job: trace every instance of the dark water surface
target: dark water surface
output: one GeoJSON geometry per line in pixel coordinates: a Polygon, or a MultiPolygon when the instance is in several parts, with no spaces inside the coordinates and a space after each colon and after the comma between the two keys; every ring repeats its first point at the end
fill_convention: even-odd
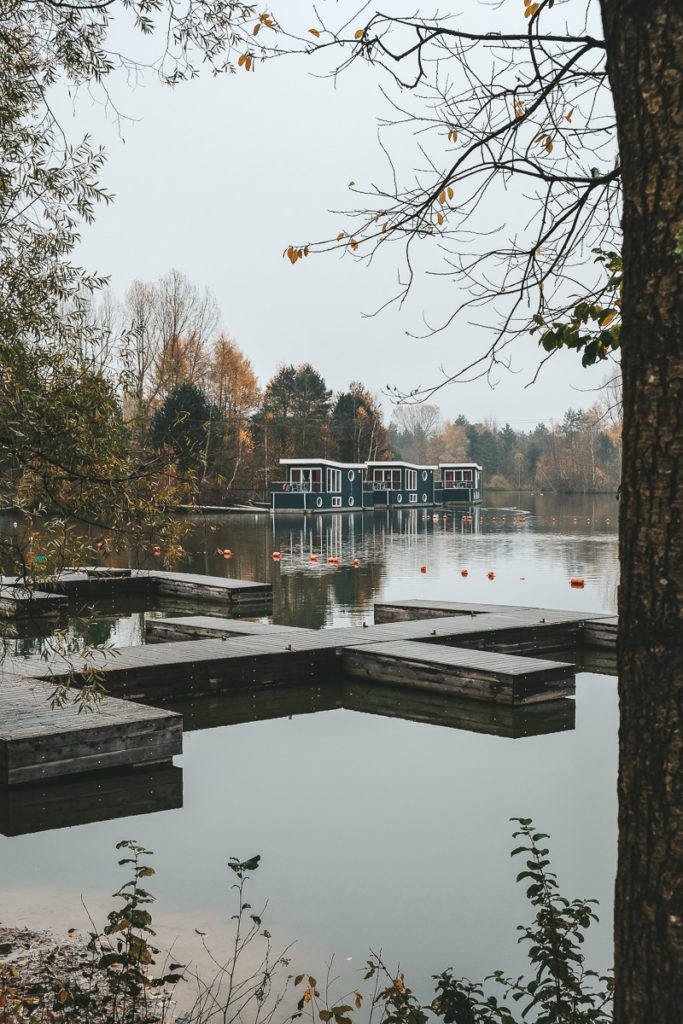
{"type": "MultiPolygon", "coordinates": [[[[0,838],[0,922],[13,925],[87,928],[81,897],[95,919],[102,923],[121,879],[114,844],[133,837],[155,851],[155,920],[162,943],[175,939],[179,959],[197,952],[193,928],[204,930],[219,950],[231,916],[227,857],[262,854],[262,864],[252,880],[250,903],[269,901],[265,921],[278,944],[296,940],[291,969],[320,974],[331,955],[347,983],[357,987],[369,946],[402,965],[414,988],[424,993],[429,976],[452,964],[458,973],[481,976],[498,967],[514,972],[521,964],[514,926],[528,918],[510,852],[511,815],[531,816],[550,837],[551,854],[565,894],[599,897],[601,921],[586,948],[593,965],[601,969],[611,962],[611,912],[616,840],[616,682],[608,663],[597,659],[577,679],[575,718],[531,717],[518,737],[505,719],[472,721],[455,706],[447,725],[429,723],[429,707],[397,709],[366,704],[366,710],[341,709],[323,685],[269,698],[196,702],[187,708],[182,772],[151,772],[147,778],[95,782],[90,790],[64,784],[32,808],[30,796],[0,794],[0,819],[51,826],[43,831],[0,838]],[[119,814],[112,820],[85,822],[92,815],[119,814]]],[[[491,496],[470,527],[457,515],[428,519],[418,510],[297,517],[252,516],[199,519],[187,546],[193,571],[274,582],[273,622],[317,628],[371,621],[373,601],[388,599],[443,599],[615,612],[617,580],[616,501],[609,497],[491,496]],[[585,579],[584,590],[569,587],[574,576],[585,579]],[[216,552],[225,547],[234,553],[228,561],[216,552]],[[340,556],[339,568],[327,564],[329,556],[340,556]]],[[[103,608],[95,637],[122,646],[144,642],[144,616],[165,608],[103,608]]],[[[27,637],[19,646],[30,651],[37,641],[27,637]]],[[[74,628],[74,646],[83,639],[74,628]]]]}

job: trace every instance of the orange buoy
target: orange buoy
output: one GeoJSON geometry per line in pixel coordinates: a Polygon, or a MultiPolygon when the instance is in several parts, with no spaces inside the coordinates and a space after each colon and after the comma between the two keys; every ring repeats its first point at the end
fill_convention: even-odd
{"type": "Polygon", "coordinates": [[[463,569],[462,571],[461,569],[461,576],[463,577],[467,577],[468,575],[468,571],[467,569],[463,569]]]}
{"type": "Polygon", "coordinates": [[[513,517],[513,522],[517,523],[517,517],[513,517]]]}
{"type": "Polygon", "coordinates": [[[422,574],[426,574],[427,569],[425,564],[420,566],[420,571],[422,574]]]}
{"type": "Polygon", "coordinates": [[[584,588],[584,579],[580,578],[572,578],[570,582],[572,587],[580,588],[584,588]]]}
{"type": "Polygon", "coordinates": [[[312,563],[316,563],[318,560],[318,556],[313,554],[310,556],[310,560],[312,563]]]}
{"type": "Polygon", "coordinates": [[[273,560],[280,560],[282,554],[278,551],[273,551],[272,556],[273,560]]]}
{"type": "Polygon", "coordinates": [[[496,517],[494,517],[493,516],[492,521],[496,522],[494,521],[497,521],[496,517]]]}
{"type": "Polygon", "coordinates": [[[359,559],[354,559],[353,563],[354,567],[358,567],[360,566],[360,562],[359,559]]]}
{"type": "Polygon", "coordinates": [[[591,520],[590,518],[587,518],[586,521],[587,524],[590,524],[591,520]]]}
{"type": "Polygon", "coordinates": [[[447,516],[445,513],[442,517],[442,518],[444,521],[447,520],[447,516]]]}
{"type": "Polygon", "coordinates": [[[573,522],[576,524],[577,522],[577,518],[573,518],[573,522]]]}
{"type": "Polygon", "coordinates": [[[227,559],[231,558],[232,552],[230,549],[224,549],[223,552],[223,557],[227,559]]]}
{"type": "Polygon", "coordinates": [[[487,574],[489,580],[493,580],[495,577],[495,575],[493,571],[489,571],[487,574]]]}
{"type": "Polygon", "coordinates": [[[525,581],[525,577],[520,577],[520,581],[525,581]]]}
{"type": "Polygon", "coordinates": [[[502,522],[506,522],[506,517],[502,517],[502,522]]]}
{"type": "Polygon", "coordinates": [[[606,518],[606,524],[610,524],[610,518],[606,518]]]}
{"type": "Polygon", "coordinates": [[[556,519],[554,516],[552,519],[552,523],[556,523],[556,519]]]}
{"type": "MultiPolygon", "coordinates": [[[[158,546],[154,546],[153,551],[154,556],[160,556],[161,554],[161,550],[160,546],[156,545],[158,546]]],[[[98,549],[100,546],[102,545],[98,545],[98,549]]]]}

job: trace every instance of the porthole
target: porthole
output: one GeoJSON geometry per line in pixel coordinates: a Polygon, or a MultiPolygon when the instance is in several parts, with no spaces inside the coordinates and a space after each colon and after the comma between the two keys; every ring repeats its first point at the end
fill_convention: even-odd
{"type": "Polygon", "coordinates": [[[319,495],[316,499],[316,505],[318,508],[322,507],[323,503],[323,498],[319,495]]]}
{"type": "Polygon", "coordinates": [[[353,482],[355,478],[355,474],[354,470],[349,470],[348,473],[348,478],[349,482],[353,482]]]}
{"type": "Polygon", "coordinates": [[[402,501],[403,497],[401,493],[398,493],[396,499],[396,500],[398,504],[402,503],[402,501]]]}
{"type": "Polygon", "coordinates": [[[354,506],[355,502],[353,495],[348,498],[348,504],[350,507],[354,506]]]}
{"type": "Polygon", "coordinates": [[[426,482],[428,478],[428,474],[427,470],[423,470],[422,473],[422,480],[426,482]]]}
{"type": "Polygon", "coordinates": [[[424,493],[422,495],[422,502],[425,503],[427,502],[427,495],[428,494],[424,493]]]}

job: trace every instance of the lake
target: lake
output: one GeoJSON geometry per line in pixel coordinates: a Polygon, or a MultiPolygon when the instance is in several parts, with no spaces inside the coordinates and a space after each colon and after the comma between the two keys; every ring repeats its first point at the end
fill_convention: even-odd
{"type": "MultiPolygon", "coordinates": [[[[249,885],[254,908],[268,900],[265,922],[277,945],[295,941],[291,970],[321,974],[332,955],[343,986],[358,987],[370,947],[401,967],[412,987],[427,998],[430,976],[448,966],[475,979],[499,967],[514,974],[523,964],[514,926],[529,919],[522,890],[513,880],[521,867],[511,858],[511,815],[528,816],[549,835],[552,860],[565,896],[597,897],[600,919],[585,947],[592,966],[602,970],[611,963],[612,893],[616,859],[617,700],[615,675],[604,659],[578,675],[574,721],[556,731],[514,738],[437,724],[336,707],[326,697],[325,682],[268,700],[196,702],[183,710],[198,728],[186,733],[179,772],[151,778],[146,789],[120,782],[115,796],[101,784],[100,814],[117,805],[120,817],[65,827],[76,803],[67,786],[52,793],[46,831],[0,838],[0,919],[5,925],[89,929],[81,901],[99,924],[111,908],[111,895],[125,877],[116,866],[115,842],[133,837],[154,851],[154,919],[162,944],[175,940],[178,959],[198,954],[195,928],[205,931],[215,950],[223,949],[231,915],[229,856],[262,855],[261,865],[249,885]]],[[[437,518],[415,509],[305,517],[254,515],[200,518],[187,544],[189,570],[273,582],[273,622],[315,628],[371,622],[375,600],[425,598],[615,612],[617,580],[617,501],[611,496],[514,495],[490,495],[468,525],[459,513],[437,518]],[[574,576],[585,579],[583,590],[569,587],[574,576]]],[[[144,615],[167,612],[167,606],[101,608],[95,636],[122,646],[144,642],[144,615]]],[[[17,645],[31,651],[37,642],[28,636],[17,645]]],[[[83,641],[77,626],[71,636],[74,647],[83,641]]],[[[1,529],[12,530],[11,517],[2,517],[1,529]]]]}

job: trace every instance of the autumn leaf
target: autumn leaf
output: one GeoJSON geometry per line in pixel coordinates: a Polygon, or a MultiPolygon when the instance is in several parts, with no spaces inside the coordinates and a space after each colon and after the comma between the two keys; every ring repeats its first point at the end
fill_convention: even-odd
{"type": "Polygon", "coordinates": [[[439,195],[439,201],[441,204],[445,203],[446,195],[445,190],[442,190],[440,194],[439,195]]]}
{"type": "Polygon", "coordinates": [[[318,30],[314,29],[308,29],[309,33],[313,35],[317,38],[321,37],[320,36],[320,32],[318,30]]]}
{"type": "Polygon", "coordinates": [[[253,35],[256,36],[260,30],[261,24],[259,21],[254,27],[253,31],[253,35]]]}
{"type": "Polygon", "coordinates": [[[536,13],[538,11],[539,7],[538,3],[533,3],[529,6],[528,6],[525,12],[525,18],[533,17],[536,13]]]}
{"type": "Polygon", "coordinates": [[[452,200],[454,195],[453,189],[449,186],[447,189],[447,193],[449,200],[452,200]]]}
{"type": "Polygon", "coordinates": [[[355,181],[351,180],[353,181],[350,181],[348,187],[353,187],[355,185],[355,181]]]}
{"type": "Polygon", "coordinates": [[[246,54],[243,54],[239,57],[238,62],[238,66],[243,66],[247,58],[246,54]]]}
{"type": "Polygon", "coordinates": [[[355,32],[354,38],[357,39],[361,39],[364,35],[364,29],[360,29],[355,32]]]}
{"type": "Polygon", "coordinates": [[[337,239],[338,241],[344,238],[345,236],[345,232],[341,231],[337,236],[337,239]]]}
{"type": "Polygon", "coordinates": [[[575,108],[572,108],[569,112],[569,113],[565,115],[565,120],[566,118],[567,122],[571,123],[572,116],[574,112],[575,108]]]}
{"type": "Polygon", "coordinates": [[[440,226],[444,223],[444,219],[443,215],[439,212],[437,215],[437,219],[440,226]]]}

